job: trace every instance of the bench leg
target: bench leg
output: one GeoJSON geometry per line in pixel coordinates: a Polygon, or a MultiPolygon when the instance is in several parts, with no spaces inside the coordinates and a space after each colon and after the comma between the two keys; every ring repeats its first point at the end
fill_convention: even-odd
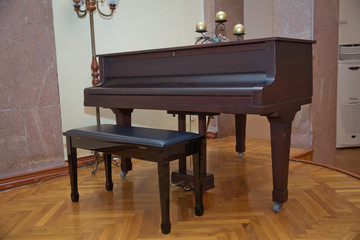
{"type": "MultiPolygon", "coordinates": [[[[202,155],[200,154],[194,154],[193,157],[193,168],[194,174],[195,194],[195,203],[196,201],[195,208],[195,214],[198,216],[202,216],[204,212],[203,199],[203,180],[202,168],[199,166],[202,166],[202,155]]],[[[201,154],[201,149],[200,152],[201,154]]]]}
{"type": "Polygon", "coordinates": [[[76,148],[72,147],[72,144],[71,137],[67,137],[67,146],[68,160],[68,164],[70,176],[71,192],[71,199],[73,202],[77,202],[79,201],[79,197],[77,179],[77,152],[76,148]]]}
{"type": "Polygon", "coordinates": [[[111,158],[111,154],[105,154],[105,160],[104,162],[105,166],[106,182],[105,187],[106,185],[106,190],[109,191],[113,190],[112,173],[111,163],[112,159],[111,158]]]}
{"type": "Polygon", "coordinates": [[[160,194],[161,214],[162,218],[161,223],[161,227],[162,233],[166,234],[170,232],[171,228],[171,226],[169,214],[170,192],[170,185],[169,181],[170,177],[169,163],[163,159],[162,160],[158,162],[158,177],[160,194]]]}

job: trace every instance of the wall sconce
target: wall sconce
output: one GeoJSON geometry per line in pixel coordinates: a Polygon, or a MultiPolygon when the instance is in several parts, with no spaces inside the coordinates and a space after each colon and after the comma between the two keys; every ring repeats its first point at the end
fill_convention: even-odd
{"type": "MultiPolygon", "coordinates": [[[[215,26],[215,31],[213,32],[214,36],[212,39],[211,37],[204,35],[207,31],[205,23],[201,22],[199,22],[196,26],[196,32],[201,34],[202,36],[197,38],[195,44],[199,43],[203,44],[207,42],[214,43],[224,42],[228,42],[230,40],[225,36],[218,32],[220,31],[218,30],[223,31],[225,30],[225,24],[224,24],[227,20],[227,15],[224,11],[220,11],[216,13],[215,18],[216,28],[215,26]]],[[[238,40],[242,40],[244,39],[245,31],[245,27],[241,24],[236,24],[233,29],[233,34],[236,36],[238,40]]]]}

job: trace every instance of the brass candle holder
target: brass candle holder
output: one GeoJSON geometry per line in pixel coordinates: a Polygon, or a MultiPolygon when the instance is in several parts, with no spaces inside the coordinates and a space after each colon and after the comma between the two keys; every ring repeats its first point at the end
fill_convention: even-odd
{"type": "Polygon", "coordinates": [[[96,58],[95,41],[94,26],[93,13],[97,10],[100,15],[106,18],[112,17],[116,8],[118,4],[119,0],[106,0],[106,2],[110,11],[109,13],[104,13],[101,9],[99,3],[105,4],[105,0],[70,0],[78,17],[83,18],[89,13],[90,25],[91,38],[92,54],[91,71],[92,69],[92,85],[97,87],[100,83],[98,70],[99,66],[96,58]]]}
{"type": "MultiPolygon", "coordinates": [[[[203,44],[207,42],[214,43],[227,42],[230,40],[225,36],[223,35],[219,32],[223,32],[225,29],[225,24],[223,23],[227,22],[227,15],[224,11],[220,11],[216,13],[215,18],[215,24],[216,22],[215,31],[211,34],[214,34],[212,38],[206,35],[207,30],[206,27],[205,23],[201,22],[199,22],[196,26],[195,30],[196,32],[201,34],[202,36],[197,38],[195,44],[199,44],[197,43],[203,44]]],[[[233,33],[236,37],[237,35],[237,40],[242,40],[244,39],[245,31],[245,27],[241,24],[236,24],[233,29],[233,33]]]]}
{"type": "Polygon", "coordinates": [[[233,29],[233,34],[238,37],[236,38],[239,40],[244,40],[245,31],[245,27],[241,24],[236,24],[233,29]]]}

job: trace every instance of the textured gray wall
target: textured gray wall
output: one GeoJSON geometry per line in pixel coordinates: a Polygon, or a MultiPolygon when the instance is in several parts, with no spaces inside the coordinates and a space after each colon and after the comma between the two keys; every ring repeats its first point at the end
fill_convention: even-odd
{"type": "Polygon", "coordinates": [[[31,1],[21,0],[1,0],[0,5],[0,150],[1,154],[0,161],[0,178],[30,172],[64,164],[64,158],[62,138],[59,95],[55,51],[54,30],[51,0],[35,0],[31,1]]]}

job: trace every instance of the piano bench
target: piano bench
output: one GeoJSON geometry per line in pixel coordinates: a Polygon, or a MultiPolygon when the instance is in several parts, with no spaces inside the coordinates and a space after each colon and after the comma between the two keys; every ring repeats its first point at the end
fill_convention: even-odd
{"type": "Polygon", "coordinates": [[[106,190],[111,191],[113,187],[111,172],[111,154],[115,154],[126,157],[130,157],[155,162],[157,162],[158,168],[158,176],[160,196],[161,214],[162,218],[161,225],[162,232],[166,234],[170,232],[171,226],[169,214],[170,190],[169,175],[169,162],[186,156],[193,155],[193,160],[195,192],[195,214],[199,216],[203,215],[204,210],[203,203],[203,193],[202,174],[200,174],[200,167],[202,163],[201,146],[204,136],[194,133],[126,126],[104,124],[74,129],[65,132],[67,147],[71,189],[71,200],[75,202],[79,201],[79,196],[77,182],[77,153],[76,149],[80,148],[104,153],[106,180],[106,190]]]}

